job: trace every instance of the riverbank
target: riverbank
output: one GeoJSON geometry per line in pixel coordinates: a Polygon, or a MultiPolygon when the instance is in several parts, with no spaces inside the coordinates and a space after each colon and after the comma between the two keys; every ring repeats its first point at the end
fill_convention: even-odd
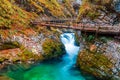
{"type": "Polygon", "coordinates": [[[15,32],[11,30],[2,30],[1,29],[2,33],[1,35],[7,35],[5,36],[1,36],[0,48],[0,67],[2,68],[6,65],[17,63],[30,63],[30,64],[35,62],[37,61],[41,61],[46,59],[55,58],[55,57],[57,58],[61,56],[61,55],[65,53],[64,45],[61,42],[59,37],[61,33],[56,30],[57,29],[51,30],[46,28],[48,27],[43,26],[45,27],[35,26],[35,28],[22,29],[18,29],[20,30],[15,32]],[[7,32],[11,32],[11,34],[6,34],[7,32]],[[53,52],[50,51],[53,50],[57,50],[53,52]],[[54,54],[55,53],[57,54],[54,54]]]}

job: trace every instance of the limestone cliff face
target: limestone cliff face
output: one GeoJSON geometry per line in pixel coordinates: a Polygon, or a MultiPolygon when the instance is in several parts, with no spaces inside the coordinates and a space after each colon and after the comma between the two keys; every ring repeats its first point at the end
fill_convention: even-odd
{"type": "Polygon", "coordinates": [[[81,21],[84,19],[88,19],[86,20],[89,21],[87,20],[92,21],[100,23],[100,22],[103,23],[101,22],[114,25],[115,24],[120,21],[119,15],[120,17],[119,11],[117,10],[119,6],[117,4],[120,3],[118,1],[114,0],[83,0],[82,2],[82,6],[81,4],[79,11],[78,20],[82,20],[81,21]],[[117,9],[116,10],[116,5],[117,5],[117,9]]]}

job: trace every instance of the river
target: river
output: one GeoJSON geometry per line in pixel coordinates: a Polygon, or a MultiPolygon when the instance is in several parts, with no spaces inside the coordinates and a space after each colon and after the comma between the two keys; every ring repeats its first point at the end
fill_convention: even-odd
{"type": "Polygon", "coordinates": [[[6,74],[14,80],[95,80],[92,76],[88,75],[83,75],[78,69],[77,70],[75,66],[76,60],[77,55],[80,49],[80,47],[75,45],[75,42],[74,33],[63,33],[62,35],[61,33],[60,39],[61,37],[61,41],[64,45],[66,50],[66,54],[63,56],[61,61],[54,60],[40,63],[28,69],[21,67],[18,68],[14,70],[14,67],[13,70],[9,68],[9,70],[6,74]]]}

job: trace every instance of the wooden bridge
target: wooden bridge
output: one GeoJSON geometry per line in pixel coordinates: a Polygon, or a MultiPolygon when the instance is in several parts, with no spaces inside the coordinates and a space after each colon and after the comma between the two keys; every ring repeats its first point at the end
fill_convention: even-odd
{"type": "Polygon", "coordinates": [[[31,22],[32,24],[37,25],[45,26],[50,27],[60,28],[64,28],[78,30],[85,32],[89,32],[93,33],[102,34],[112,35],[119,36],[120,34],[120,26],[114,26],[107,24],[106,24],[102,26],[101,25],[88,23],[78,22],[76,22],[76,24],[74,19],[72,20],[68,19],[64,20],[66,19],[62,20],[49,20],[39,21],[35,21],[31,22]]]}

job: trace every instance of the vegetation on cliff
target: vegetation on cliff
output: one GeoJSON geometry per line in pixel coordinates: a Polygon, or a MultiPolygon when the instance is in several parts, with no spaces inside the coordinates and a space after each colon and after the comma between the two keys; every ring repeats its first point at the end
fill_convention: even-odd
{"type": "Polygon", "coordinates": [[[99,18],[99,15],[100,17],[103,13],[107,15],[111,13],[116,13],[115,9],[114,8],[114,0],[83,0],[82,5],[80,6],[78,18],[79,20],[83,18],[84,16],[84,18],[88,18],[93,20],[94,19],[99,18]]]}
{"type": "Polygon", "coordinates": [[[9,28],[19,26],[20,26],[24,27],[22,26],[26,27],[29,23],[31,18],[33,18],[33,15],[32,14],[27,12],[28,11],[23,10],[17,6],[12,4],[12,2],[11,4],[9,0],[1,0],[0,3],[0,28],[4,28],[2,29],[7,28],[9,28]]]}
{"type": "Polygon", "coordinates": [[[67,17],[75,17],[76,16],[75,11],[73,7],[74,6],[70,4],[72,4],[71,1],[72,0],[63,0],[61,5],[63,5],[63,8],[66,8],[62,10],[64,10],[64,15],[65,13],[67,17]],[[66,9],[66,10],[65,11],[65,9],[66,9]]]}
{"type": "Polygon", "coordinates": [[[1,1],[0,2],[0,28],[5,29],[5,28],[18,27],[18,26],[23,27],[29,27],[30,25],[29,26],[30,21],[36,17],[38,17],[38,15],[43,17],[44,14],[44,18],[46,16],[61,17],[65,17],[65,13],[64,15],[62,4],[61,6],[57,1],[58,0],[11,0],[13,1],[9,0],[3,0],[1,1]]]}
{"type": "Polygon", "coordinates": [[[75,15],[75,13],[73,9],[73,5],[72,7],[71,3],[72,5],[71,0],[65,0],[61,2],[63,3],[58,2],[60,1],[54,0],[23,0],[25,1],[18,0],[14,0],[14,3],[18,4],[18,6],[19,4],[21,8],[29,12],[33,12],[37,14],[42,17],[43,17],[43,16],[47,18],[50,17],[57,17],[55,18],[64,17],[68,17],[74,15],[75,15]]]}

